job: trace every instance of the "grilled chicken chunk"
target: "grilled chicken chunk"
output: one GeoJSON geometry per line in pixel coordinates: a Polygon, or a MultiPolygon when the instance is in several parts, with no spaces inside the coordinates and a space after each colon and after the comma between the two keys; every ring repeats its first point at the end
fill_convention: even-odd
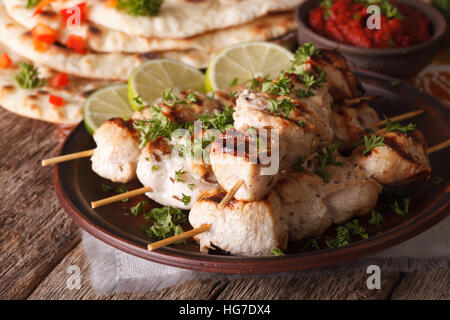
{"type": "Polygon", "coordinates": [[[179,145],[183,142],[179,140],[170,141],[162,136],[147,144],[147,145],[142,151],[137,166],[137,177],[144,186],[152,187],[153,191],[145,194],[150,198],[162,205],[172,206],[182,209],[190,209],[199,196],[205,192],[214,192],[220,190],[220,186],[216,183],[215,178],[209,165],[196,163],[189,158],[182,156],[177,150],[173,150],[173,145],[179,145]]]}
{"type": "Polygon", "coordinates": [[[360,144],[367,128],[372,128],[375,123],[379,121],[379,117],[375,110],[368,105],[367,101],[360,101],[351,105],[341,104],[337,104],[333,107],[331,115],[331,125],[333,129],[335,137],[334,139],[339,142],[342,149],[346,149],[354,147],[359,144],[360,144]]]}
{"type": "Polygon", "coordinates": [[[97,145],[91,158],[93,171],[102,177],[110,180],[114,182],[126,183],[132,180],[136,177],[136,169],[139,156],[141,152],[139,148],[137,133],[134,128],[131,121],[126,121],[120,118],[114,118],[103,123],[95,132],[93,137],[97,145]]]}
{"type": "MultiPolygon", "coordinates": [[[[168,98],[164,101],[161,97],[154,102],[161,108],[161,113],[173,121],[180,124],[186,122],[192,122],[198,119],[199,116],[204,114],[209,115],[222,108],[219,102],[205,95],[192,90],[187,90],[179,92],[175,89],[173,89],[173,99],[168,98]]],[[[141,111],[137,111],[133,116],[133,120],[143,120],[152,118],[152,112],[151,108],[145,108],[141,111]]]]}
{"type": "Polygon", "coordinates": [[[365,155],[363,155],[364,146],[355,149],[352,155],[352,160],[357,164],[363,168],[368,176],[372,177],[382,184],[399,185],[410,183],[422,179],[429,179],[431,175],[431,169],[428,157],[426,142],[421,132],[417,129],[411,132],[403,133],[395,131],[389,132],[384,128],[376,133],[377,136],[384,138],[384,145],[375,148],[365,155]]]}
{"type": "MultiPolygon", "coordinates": [[[[338,101],[342,99],[348,99],[362,96],[364,93],[364,89],[354,74],[350,69],[344,57],[336,51],[321,49],[320,51],[320,55],[314,55],[308,64],[310,64],[309,68],[313,68],[319,66],[326,72],[326,77],[327,79],[329,92],[333,98],[334,101],[338,101]]],[[[309,69],[307,65],[305,69],[309,69]]]]}
{"type": "Polygon", "coordinates": [[[245,200],[250,201],[262,199],[275,185],[279,178],[279,160],[278,155],[286,150],[280,150],[276,140],[260,134],[256,130],[251,134],[246,134],[233,130],[229,130],[220,137],[219,137],[212,143],[210,151],[210,159],[211,167],[219,183],[228,193],[241,178],[244,182],[235,195],[234,198],[238,200],[245,200]]]}
{"type": "Polygon", "coordinates": [[[321,235],[332,223],[331,217],[328,215],[327,208],[321,197],[320,190],[322,183],[322,179],[314,174],[306,173],[293,173],[279,182],[276,189],[282,200],[282,208],[285,213],[289,229],[289,241],[299,241],[306,238],[321,235]]]}
{"type": "Polygon", "coordinates": [[[250,202],[246,201],[233,200],[222,210],[218,210],[218,205],[225,195],[225,193],[217,193],[199,198],[193,205],[189,215],[189,222],[195,228],[205,224],[212,224],[211,229],[207,232],[195,236],[194,239],[199,242],[201,253],[207,253],[209,249],[214,249],[214,246],[236,255],[255,256],[266,256],[271,255],[272,249],[277,248],[283,251],[287,248],[288,238],[288,227],[279,196],[275,192],[271,192],[263,200],[250,202]]]}
{"type": "Polygon", "coordinates": [[[367,176],[366,172],[357,165],[352,163],[348,159],[341,157],[336,158],[341,164],[340,166],[332,165],[328,167],[330,175],[330,179],[329,183],[323,182],[319,189],[322,198],[327,208],[327,211],[331,218],[333,223],[337,224],[341,224],[354,217],[360,217],[370,212],[377,204],[378,196],[382,189],[382,185],[373,179],[367,176]]]}
{"type": "Polygon", "coordinates": [[[283,148],[289,148],[286,160],[289,165],[300,156],[306,156],[314,150],[321,144],[327,144],[331,141],[333,134],[329,121],[329,111],[324,107],[319,106],[313,103],[303,105],[300,99],[291,97],[281,96],[274,97],[264,93],[251,93],[247,90],[240,94],[237,100],[236,110],[233,116],[235,121],[235,128],[240,131],[245,131],[250,127],[261,129],[267,128],[278,131],[280,144],[280,150],[283,148]],[[279,101],[286,99],[292,102],[295,106],[294,110],[290,111],[287,117],[283,115],[274,114],[269,111],[271,102],[270,99],[275,99],[279,101]]]}

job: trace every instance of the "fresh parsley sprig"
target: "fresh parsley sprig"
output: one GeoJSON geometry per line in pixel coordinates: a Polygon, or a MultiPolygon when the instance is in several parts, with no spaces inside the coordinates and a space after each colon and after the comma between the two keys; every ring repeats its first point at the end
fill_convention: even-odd
{"type": "Polygon", "coordinates": [[[268,101],[269,102],[268,107],[268,111],[273,114],[276,115],[281,115],[285,117],[285,118],[289,118],[290,113],[296,108],[296,104],[292,103],[290,99],[286,98],[279,100],[273,98],[269,98],[268,101]]]}
{"type": "Polygon", "coordinates": [[[402,198],[403,204],[403,208],[401,208],[397,201],[395,201],[391,208],[394,212],[395,213],[401,216],[405,216],[408,212],[409,214],[409,209],[411,198],[412,197],[408,197],[406,198],[402,198]]]}
{"type": "Polygon", "coordinates": [[[371,152],[374,148],[385,145],[384,141],[384,137],[380,136],[375,135],[377,134],[372,133],[368,138],[368,136],[364,136],[365,149],[363,150],[362,154],[365,155],[371,152]]]}
{"type": "Polygon", "coordinates": [[[145,201],[141,201],[135,205],[136,206],[130,208],[130,211],[133,216],[137,216],[143,213],[144,213],[146,207],[148,203],[148,202],[144,200],[145,201]]]}
{"type": "Polygon", "coordinates": [[[15,77],[17,82],[20,87],[25,89],[38,88],[43,86],[48,82],[44,79],[39,77],[38,69],[31,63],[25,62],[19,62],[19,73],[15,77]]]}
{"type": "Polygon", "coordinates": [[[417,126],[415,124],[411,123],[407,124],[409,125],[404,126],[399,123],[395,122],[393,122],[386,116],[384,116],[386,121],[386,132],[390,132],[397,131],[403,133],[405,133],[409,131],[413,131],[415,130],[417,126]]]}
{"type": "Polygon", "coordinates": [[[30,9],[36,6],[40,1],[41,0],[27,0],[26,7],[28,9],[30,9]]]}
{"type": "Polygon", "coordinates": [[[170,107],[172,107],[177,104],[187,104],[192,103],[197,101],[198,99],[196,95],[193,91],[189,92],[184,99],[180,99],[180,98],[176,92],[171,88],[166,88],[162,95],[162,99],[164,103],[165,104],[170,107]]]}
{"type": "Polygon", "coordinates": [[[371,218],[368,222],[369,224],[378,226],[385,221],[385,220],[381,214],[374,210],[372,210],[371,214],[371,218]]]}
{"type": "Polygon", "coordinates": [[[272,251],[272,255],[275,256],[284,256],[285,254],[278,248],[273,248],[272,251]]]}
{"type": "Polygon", "coordinates": [[[339,143],[335,143],[327,147],[325,151],[323,149],[318,151],[319,161],[319,167],[314,170],[314,173],[319,176],[327,183],[330,181],[331,176],[328,170],[328,166],[333,165],[338,166],[342,166],[343,164],[342,162],[338,162],[336,159],[336,151],[337,151],[339,147],[339,143]]]}
{"type": "Polygon", "coordinates": [[[159,14],[163,0],[117,0],[117,4],[116,9],[124,9],[126,13],[130,15],[141,16],[156,16],[159,14]]]}

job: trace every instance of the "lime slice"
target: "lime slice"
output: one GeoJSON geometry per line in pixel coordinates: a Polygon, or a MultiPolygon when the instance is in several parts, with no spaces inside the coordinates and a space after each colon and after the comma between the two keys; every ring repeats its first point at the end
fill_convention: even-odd
{"type": "Polygon", "coordinates": [[[205,82],[203,73],[197,69],[176,60],[166,59],[153,59],[142,64],[133,70],[128,81],[128,97],[131,105],[136,109],[139,107],[134,99],[140,95],[144,104],[151,104],[155,99],[159,98],[166,88],[172,88],[176,87],[182,90],[189,89],[193,89],[199,92],[205,93],[204,83],[205,82]]]}
{"type": "Polygon", "coordinates": [[[89,133],[92,134],[103,122],[112,118],[119,117],[126,119],[130,119],[135,110],[130,105],[128,101],[128,86],[125,84],[117,84],[115,85],[111,85],[97,90],[90,95],[85,102],[83,108],[84,123],[89,133]]]}
{"type": "Polygon", "coordinates": [[[206,74],[206,82],[205,84],[207,91],[219,90],[229,88],[233,82],[242,83],[250,80],[254,77],[261,76],[267,76],[271,79],[277,77],[280,71],[288,69],[293,58],[293,54],[285,48],[275,44],[267,42],[249,42],[235,45],[226,48],[220,52],[210,61],[206,74]]]}

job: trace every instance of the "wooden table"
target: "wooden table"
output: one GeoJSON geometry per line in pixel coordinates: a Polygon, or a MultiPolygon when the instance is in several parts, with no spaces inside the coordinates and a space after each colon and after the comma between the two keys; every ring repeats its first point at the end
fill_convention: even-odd
{"type": "Polygon", "coordinates": [[[61,208],[53,189],[53,169],[40,167],[40,160],[58,154],[61,137],[53,125],[16,116],[0,108],[0,149],[2,154],[0,159],[2,191],[0,213],[0,299],[450,299],[450,272],[448,268],[437,269],[424,272],[403,273],[399,272],[383,272],[381,290],[369,290],[366,286],[367,275],[363,269],[360,273],[349,272],[338,275],[322,275],[315,277],[284,277],[265,279],[243,279],[227,281],[210,280],[189,282],[182,285],[158,291],[136,294],[121,294],[105,297],[94,292],[89,283],[89,265],[80,242],[80,230],[61,208]],[[82,282],[81,289],[67,289],[66,282],[69,276],[66,268],[71,265],[77,265],[81,270],[82,282]]]}

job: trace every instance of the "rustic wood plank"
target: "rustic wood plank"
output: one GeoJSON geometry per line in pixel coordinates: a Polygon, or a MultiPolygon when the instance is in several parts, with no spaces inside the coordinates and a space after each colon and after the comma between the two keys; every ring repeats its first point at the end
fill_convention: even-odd
{"type": "Polygon", "coordinates": [[[0,271],[0,299],[17,299],[26,298],[42,280],[79,241],[80,237],[77,228],[70,218],[64,213],[59,204],[54,193],[52,179],[53,173],[51,168],[40,168],[40,159],[56,155],[60,139],[54,125],[22,118],[12,114],[0,108],[0,149],[2,153],[0,160],[0,181],[2,181],[2,204],[0,210],[0,260],[2,267],[0,271]]]}
{"type": "Polygon", "coordinates": [[[450,300],[450,269],[446,268],[438,268],[426,271],[418,271],[406,274],[392,293],[391,299],[400,300],[450,300]]]}
{"type": "Polygon", "coordinates": [[[362,299],[387,299],[395,286],[401,277],[401,272],[384,272],[381,277],[382,281],[380,290],[371,290],[367,289],[366,282],[368,275],[364,272],[348,272],[337,274],[326,274],[314,275],[308,274],[292,276],[281,276],[277,277],[240,279],[231,281],[227,287],[226,287],[217,298],[226,300],[237,299],[291,299],[295,300],[302,299],[314,300],[319,299],[347,299],[351,300],[362,299]]]}
{"type": "Polygon", "coordinates": [[[37,288],[28,298],[33,300],[42,299],[110,299],[114,300],[121,299],[150,299],[154,300],[163,299],[213,299],[226,285],[226,281],[207,280],[203,281],[191,281],[184,284],[156,291],[144,293],[125,293],[108,296],[103,296],[95,292],[92,288],[89,281],[89,263],[85,257],[81,243],[76,248],[71,251],[37,288]],[[69,276],[66,269],[71,265],[75,265],[80,268],[81,278],[81,284],[80,289],[68,289],[66,283],[69,276]]]}

